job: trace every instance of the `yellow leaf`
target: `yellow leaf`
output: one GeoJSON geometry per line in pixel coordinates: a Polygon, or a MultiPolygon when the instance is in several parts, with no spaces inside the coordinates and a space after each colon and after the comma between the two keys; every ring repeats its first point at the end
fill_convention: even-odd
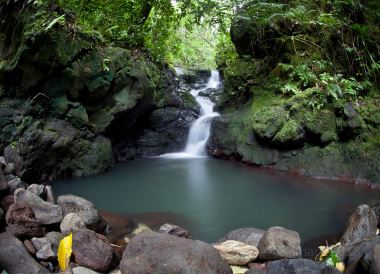
{"type": "Polygon", "coordinates": [[[343,273],[345,271],[345,267],[344,263],[340,262],[335,265],[335,266],[339,271],[343,273]]]}
{"type": "Polygon", "coordinates": [[[62,271],[65,271],[67,268],[69,264],[71,255],[72,253],[72,233],[69,234],[69,235],[61,240],[60,243],[58,250],[58,259],[59,265],[62,271]]]}
{"type": "Polygon", "coordinates": [[[320,246],[318,247],[320,251],[322,251],[327,247],[325,246],[320,246]]]}
{"type": "Polygon", "coordinates": [[[329,254],[330,250],[330,249],[329,247],[325,247],[327,248],[323,249],[319,257],[320,262],[321,261],[329,254]]]}

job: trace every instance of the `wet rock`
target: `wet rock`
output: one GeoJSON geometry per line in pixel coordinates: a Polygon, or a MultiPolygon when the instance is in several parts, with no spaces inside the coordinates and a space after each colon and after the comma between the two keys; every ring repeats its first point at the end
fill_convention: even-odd
{"type": "Polygon", "coordinates": [[[12,195],[8,195],[1,199],[0,204],[2,208],[6,211],[8,211],[9,207],[14,203],[14,196],[12,195]]]}
{"type": "Polygon", "coordinates": [[[200,241],[195,241],[177,237],[163,233],[149,232],[144,232],[133,238],[128,244],[123,256],[120,266],[122,274],[133,273],[198,273],[207,274],[209,273],[228,274],[232,273],[231,269],[226,262],[224,262],[217,250],[208,244],[200,241]]]}
{"type": "Polygon", "coordinates": [[[278,260],[267,263],[265,269],[256,269],[247,271],[246,274],[277,274],[281,273],[292,274],[336,274],[342,273],[335,268],[327,266],[323,264],[318,263],[311,260],[303,259],[292,259],[288,260],[278,260]]]}
{"type": "Polygon", "coordinates": [[[61,222],[62,218],[62,210],[60,206],[56,205],[46,202],[36,195],[29,191],[21,189],[16,190],[14,195],[15,197],[15,202],[24,202],[28,204],[32,209],[34,213],[37,220],[42,224],[48,225],[49,224],[53,224],[61,222]]]}
{"type": "Polygon", "coordinates": [[[4,233],[0,234],[0,264],[4,270],[10,273],[43,273],[45,274],[50,272],[44,268],[34,260],[25,247],[21,241],[19,240],[9,232],[4,233]]]}
{"type": "Polygon", "coordinates": [[[249,245],[257,247],[259,242],[263,235],[264,235],[265,231],[255,228],[251,228],[247,227],[249,228],[241,228],[233,230],[227,234],[221,239],[216,242],[219,243],[229,240],[232,240],[241,242],[246,244],[249,245]]]}
{"type": "Polygon", "coordinates": [[[37,237],[43,235],[43,228],[39,222],[36,218],[34,213],[32,209],[28,204],[24,203],[13,203],[10,207],[6,215],[6,222],[10,230],[15,236],[20,237],[37,237]]]}
{"type": "Polygon", "coordinates": [[[46,234],[45,237],[51,245],[51,248],[55,255],[57,255],[60,242],[64,237],[64,235],[63,234],[58,232],[53,231],[46,234]]]}
{"type": "Polygon", "coordinates": [[[259,259],[264,261],[285,259],[298,258],[302,257],[301,247],[300,245],[301,241],[298,232],[286,229],[282,227],[277,226],[270,228],[265,232],[258,245],[259,253],[259,259]]]}
{"type": "Polygon", "coordinates": [[[45,187],[43,185],[33,184],[31,185],[27,188],[27,192],[28,191],[36,195],[41,198],[43,198],[44,194],[45,187]]]}
{"type": "Polygon", "coordinates": [[[46,197],[46,201],[50,203],[55,204],[55,199],[53,190],[52,186],[48,185],[46,186],[45,187],[46,197]]]}
{"type": "Polygon", "coordinates": [[[355,273],[361,273],[360,270],[364,273],[378,273],[370,271],[377,268],[378,260],[379,259],[378,254],[378,250],[380,243],[380,238],[372,240],[366,240],[358,243],[351,247],[345,247],[349,250],[346,251],[347,254],[345,258],[347,269],[349,269],[355,273]]]}
{"type": "Polygon", "coordinates": [[[99,272],[106,272],[110,270],[112,264],[113,250],[106,238],[104,236],[87,229],[83,229],[73,233],[73,245],[72,250],[75,257],[75,262],[82,266],[86,267],[99,272]]]}
{"type": "Polygon", "coordinates": [[[11,180],[11,181],[8,182],[9,190],[10,188],[10,193],[13,194],[16,190],[20,188],[22,189],[26,189],[27,186],[26,183],[22,182],[20,178],[16,177],[16,178],[11,180]]]}
{"type": "Polygon", "coordinates": [[[93,203],[81,197],[76,196],[72,195],[63,195],[58,197],[57,204],[62,207],[64,217],[65,216],[70,213],[74,213],[78,215],[84,222],[88,226],[92,226],[97,224],[100,220],[99,214],[93,203]]]}
{"type": "Polygon", "coordinates": [[[34,256],[35,255],[37,251],[32,242],[31,241],[26,239],[27,240],[23,240],[25,241],[23,242],[26,248],[30,254],[34,256]]]}
{"type": "Polygon", "coordinates": [[[75,274],[99,274],[99,272],[96,272],[88,268],[82,267],[76,267],[72,269],[72,273],[75,274]]]}
{"type": "Polygon", "coordinates": [[[369,206],[365,205],[360,205],[350,216],[346,225],[346,228],[344,233],[340,240],[343,245],[348,244],[352,245],[361,241],[375,237],[376,237],[377,223],[377,219],[375,213],[369,206]]]}
{"type": "Polygon", "coordinates": [[[256,247],[232,240],[228,240],[222,243],[213,246],[218,250],[222,257],[228,264],[233,265],[246,265],[250,262],[254,261],[258,256],[259,251],[256,247]]]}
{"type": "Polygon", "coordinates": [[[164,233],[176,236],[182,238],[190,238],[190,236],[189,231],[176,225],[166,223],[160,227],[158,232],[164,233]]]}
{"type": "Polygon", "coordinates": [[[60,228],[62,233],[67,235],[72,232],[82,229],[86,228],[86,226],[84,222],[77,214],[73,213],[68,213],[63,219],[60,225],[60,228]]]}

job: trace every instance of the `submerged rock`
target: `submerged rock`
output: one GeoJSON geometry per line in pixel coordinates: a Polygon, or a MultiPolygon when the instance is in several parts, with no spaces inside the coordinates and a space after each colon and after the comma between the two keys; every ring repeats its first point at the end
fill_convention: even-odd
{"type": "Polygon", "coordinates": [[[212,274],[216,273],[221,274],[232,274],[231,269],[214,248],[210,245],[200,241],[195,241],[177,237],[162,233],[148,232],[140,234],[132,239],[124,252],[120,267],[123,274],[136,273],[178,273],[189,274],[193,273],[212,274]]]}
{"type": "Polygon", "coordinates": [[[229,240],[213,246],[218,250],[222,257],[228,264],[233,265],[246,265],[250,262],[254,261],[258,257],[259,251],[256,247],[249,245],[236,241],[229,240]]]}
{"type": "Polygon", "coordinates": [[[301,245],[301,240],[298,232],[286,229],[282,227],[277,226],[270,228],[265,232],[258,245],[259,253],[259,259],[264,261],[286,259],[299,258],[302,256],[301,245]]]}

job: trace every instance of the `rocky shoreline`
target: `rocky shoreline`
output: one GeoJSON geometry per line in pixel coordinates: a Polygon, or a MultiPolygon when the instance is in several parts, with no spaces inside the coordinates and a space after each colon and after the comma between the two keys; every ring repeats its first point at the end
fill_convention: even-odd
{"type": "MultiPolygon", "coordinates": [[[[69,234],[73,235],[70,267],[65,273],[81,274],[98,273],[235,273],[259,274],[278,273],[340,273],[337,269],[322,262],[318,262],[303,258],[300,235],[295,231],[276,226],[265,231],[254,228],[242,228],[231,231],[223,238],[212,244],[191,239],[189,231],[173,224],[164,224],[155,232],[142,223],[136,224],[112,215],[103,218],[93,203],[83,198],[72,195],[63,195],[55,198],[52,186],[40,184],[27,184],[15,176],[14,164],[8,163],[0,156],[1,165],[0,174],[0,254],[0,269],[10,274],[17,273],[59,273],[57,254],[60,241],[69,234]]],[[[380,207],[372,208],[362,204],[350,215],[346,228],[334,250],[346,267],[346,273],[380,273],[380,238],[378,234],[380,207]]],[[[313,251],[315,257],[318,257],[318,252],[313,251]]]]}

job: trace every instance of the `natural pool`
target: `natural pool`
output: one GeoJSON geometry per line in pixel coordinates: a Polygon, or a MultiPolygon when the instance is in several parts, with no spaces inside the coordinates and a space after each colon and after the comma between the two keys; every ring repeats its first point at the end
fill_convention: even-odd
{"type": "Polygon", "coordinates": [[[338,182],[322,181],[296,176],[290,176],[249,167],[242,164],[209,158],[173,159],[152,158],[120,164],[113,169],[103,174],[84,178],[59,181],[53,184],[57,195],[68,193],[84,197],[92,201],[99,209],[125,215],[158,212],[170,213],[181,217],[180,226],[186,219],[186,226],[190,231],[194,238],[210,242],[217,240],[233,229],[243,227],[253,227],[265,229],[271,226],[280,225],[299,232],[303,241],[308,241],[316,237],[339,233],[343,228],[348,215],[353,208],[362,203],[372,205],[380,203],[380,192],[371,192],[366,189],[344,185],[338,182]]]}

